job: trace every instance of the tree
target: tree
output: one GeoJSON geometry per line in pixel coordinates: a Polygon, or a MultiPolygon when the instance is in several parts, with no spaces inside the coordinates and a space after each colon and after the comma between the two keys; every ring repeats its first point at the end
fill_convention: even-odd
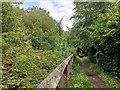
{"type": "Polygon", "coordinates": [[[73,25],[74,26],[70,32],[70,35],[68,39],[72,41],[68,44],[75,47],[83,47],[86,52],[87,50],[87,52],[91,58],[95,60],[96,56],[98,58],[99,56],[99,65],[101,65],[105,71],[109,71],[108,72],[118,76],[120,75],[120,68],[118,64],[120,64],[119,59],[120,58],[118,54],[120,49],[117,47],[120,47],[120,41],[119,35],[120,37],[119,17],[119,3],[117,2],[110,3],[106,2],[100,2],[96,3],[92,2],[75,2],[75,15],[72,17],[74,20],[75,21],[73,25]],[[74,40],[74,44],[72,44],[73,42],[74,40]]]}
{"type": "Polygon", "coordinates": [[[79,27],[83,26],[87,26],[92,25],[90,24],[99,18],[99,14],[102,13],[104,13],[106,8],[110,5],[109,4],[108,2],[96,2],[98,3],[94,2],[74,2],[75,8],[74,7],[75,15],[72,16],[74,17],[70,17],[74,19],[75,19],[75,23],[79,24],[77,26],[79,27]]]}
{"type": "Polygon", "coordinates": [[[3,32],[15,31],[20,27],[22,27],[22,20],[20,12],[21,11],[23,10],[18,10],[20,9],[14,7],[12,4],[13,3],[7,2],[3,2],[2,5],[2,32],[5,33],[3,32]]]}

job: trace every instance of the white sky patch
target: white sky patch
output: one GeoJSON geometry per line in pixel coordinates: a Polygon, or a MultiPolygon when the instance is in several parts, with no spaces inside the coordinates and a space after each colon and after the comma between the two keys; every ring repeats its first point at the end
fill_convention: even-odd
{"type": "Polygon", "coordinates": [[[68,31],[68,28],[67,27],[71,28],[72,26],[72,22],[74,21],[70,20],[71,15],[72,17],[74,13],[73,10],[74,6],[73,5],[73,1],[75,0],[40,0],[38,3],[38,7],[43,8],[48,11],[50,12],[50,16],[51,16],[58,21],[61,20],[62,17],[64,17],[62,23],[63,30],[68,31]]]}
{"type": "Polygon", "coordinates": [[[20,5],[20,9],[24,8],[26,10],[28,7],[22,4],[20,5]]]}

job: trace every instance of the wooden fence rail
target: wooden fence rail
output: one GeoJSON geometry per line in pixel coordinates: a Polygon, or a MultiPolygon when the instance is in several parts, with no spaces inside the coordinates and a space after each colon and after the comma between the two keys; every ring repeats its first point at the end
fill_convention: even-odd
{"type": "Polygon", "coordinates": [[[62,62],[61,64],[57,66],[57,68],[53,70],[54,71],[47,76],[49,77],[47,77],[42,81],[40,85],[37,86],[37,89],[48,88],[55,88],[59,85],[57,84],[60,83],[60,88],[66,88],[67,86],[67,82],[69,78],[70,66],[73,60],[73,54],[71,55],[62,62]]]}

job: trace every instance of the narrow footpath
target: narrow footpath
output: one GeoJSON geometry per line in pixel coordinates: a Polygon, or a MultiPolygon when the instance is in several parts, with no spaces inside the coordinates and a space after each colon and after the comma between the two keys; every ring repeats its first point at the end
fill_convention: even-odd
{"type": "Polygon", "coordinates": [[[105,88],[107,88],[105,84],[104,86],[104,84],[97,74],[96,74],[92,71],[89,69],[88,65],[84,62],[82,58],[80,60],[80,64],[83,69],[84,72],[87,76],[94,88],[97,88],[97,90],[100,89],[101,90],[102,87],[104,90],[108,90],[105,88]]]}

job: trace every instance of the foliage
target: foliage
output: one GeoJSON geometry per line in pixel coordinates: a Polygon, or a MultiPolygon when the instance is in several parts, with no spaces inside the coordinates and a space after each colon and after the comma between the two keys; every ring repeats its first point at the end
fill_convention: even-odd
{"type": "MultiPolygon", "coordinates": [[[[101,2],[97,3],[89,2],[74,2],[75,8],[74,7],[75,13],[72,18],[74,19],[73,28],[68,32],[63,32],[61,25],[62,19],[58,22],[52,18],[46,10],[37,7],[33,7],[26,10],[19,8],[19,3],[14,4],[9,2],[3,2],[2,5],[2,58],[3,64],[2,62],[3,76],[2,84],[0,87],[7,88],[35,88],[61,61],[66,57],[72,53],[75,53],[76,47],[82,47],[84,53],[92,57],[96,57],[98,54],[99,61],[99,65],[106,71],[107,71],[113,75],[120,76],[120,65],[119,67],[120,62],[119,58],[120,58],[119,52],[120,48],[120,30],[119,23],[120,17],[119,12],[118,2],[101,2]],[[94,48],[97,52],[92,53],[94,48]]],[[[73,84],[76,79],[76,75],[78,75],[77,80],[81,78],[85,78],[84,74],[80,71],[78,66],[73,66],[73,69],[71,73],[75,73],[76,74],[71,76],[75,77],[71,79],[73,84]],[[73,71],[76,70],[76,72],[73,71]]],[[[74,84],[76,85],[71,84],[72,87],[85,87],[91,87],[86,78],[81,84],[74,84]]]]}
{"type": "Polygon", "coordinates": [[[98,3],[94,2],[74,2],[74,7],[75,5],[74,11],[75,9],[75,15],[74,13],[73,17],[70,18],[74,18],[75,22],[75,25],[73,25],[77,28],[81,27],[82,26],[87,26],[92,25],[90,24],[99,18],[98,14],[99,16],[100,13],[104,13],[105,11],[105,7],[106,9],[109,5],[109,2],[96,2],[98,3]]]}
{"type": "Polygon", "coordinates": [[[31,8],[29,8],[29,9],[25,11],[23,16],[25,28],[29,30],[27,31],[31,34],[30,38],[32,41],[32,45],[36,50],[36,48],[39,49],[47,49],[49,50],[54,48],[55,46],[56,48],[55,44],[56,46],[55,42],[57,42],[57,38],[59,38],[62,33],[63,32],[61,27],[59,23],[55,21],[52,17],[50,17],[48,12],[43,9],[35,7],[31,8]]]}
{"type": "Polygon", "coordinates": [[[41,51],[30,50],[26,50],[26,48],[18,47],[13,47],[9,49],[4,54],[3,59],[4,57],[4,59],[3,63],[4,67],[3,73],[4,75],[2,84],[6,86],[3,87],[16,88],[20,87],[23,88],[34,88],[49,74],[51,70],[52,70],[60,63],[60,59],[57,58],[60,58],[56,55],[52,53],[54,52],[49,51],[45,51],[41,50],[41,51]]]}
{"type": "Polygon", "coordinates": [[[54,69],[55,69],[58,64],[60,64],[61,60],[65,58],[66,56],[71,54],[72,50],[68,52],[67,46],[67,42],[65,39],[65,35],[63,35],[63,31],[61,25],[61,23],[56,21],[50,16],[49,17],[49,12],[48,12],[43,9],[37,7],[33,7],[26,10],[22,9],[20,9],[18,4],[14,4],[9,2],[3,2],[2,5],[2,30],[3,28],[2,37],[2,64],[3,74],[2,85],[0,85],[0,89],[2,87],[7,89],[8,88],[16,88],[14,89],[21,88],[34,88],[39,84],[40,84],[43,79],[54,69]]]}
{"type": "Polygon", "coordinates": [[[20,14],[22,10],[19,10],[18,8],[13,7],[11,3],[9,2],[3,2],[2,5],[2,32],[4,33],[5,32],[14,31],[18,31],[19,28],[17,27],[23,27],[22,24],[22,15],[20,14]],[[18,9],[19,11],[18,13],[18,9]]]}
{"type": "Polygon", "coordinates": [[[96,2],[98,3],[90,2],[76,2],[74,3],[75,7],[74,9],[75,11],[75,15],[73,15],[74,22],[73,26],[74,26],[71,30],[68,37],[68,44],[77,48],[78,47],[82,47],[83,51],[88,54],[93,61],[95,61],[95,57],[99,59],[99,64],[104,70],[109,72],[110,73],[119,77],[120,77],[120,65],[119,67],[120,61],[120,57],[119,52],[120,42],[119,44],[120,37],[119,20],[119,3],[117,2],[96,2]]]}
{"type": "Polygon", "coordinates": [[[106,13],[100,15],[100,19],[98,20],[92,25],[90,27],[93,31],[90,36],[91,43],[92,41],[93,43],[91,44],[94,44],[96,49],[97,49],[97,50],[101,55],[100,59],[100,63],[106,71],[113,73],[115,75],[119,76],[120,74],[119,69],[120,71],[120,68],[118,64],[120,63],[119,61],[119,57],[120,58],[118,54],[119,54],[119,46],[120,46],[119,42],[119,38],[120,32],[118,26],[119,28],[118,24],[119,20],[118,17],[119,13],[118,15],[118,3],[113,3],[110,5],[112,9],[107,8],[106,11],[106,13]]]}

